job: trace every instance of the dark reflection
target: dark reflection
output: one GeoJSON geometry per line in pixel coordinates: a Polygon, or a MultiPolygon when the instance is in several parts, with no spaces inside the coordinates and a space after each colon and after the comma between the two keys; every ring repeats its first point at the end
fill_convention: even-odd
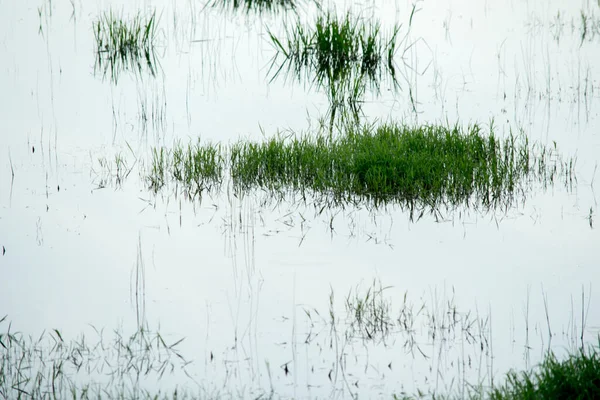
{"type": "Polygon", "coordinates": [[[226,11],[236,12],[241,11],[247,14],[254,12],[255,13],[274,13],[290,11],[295,11],[300,3],[298,0],[212,0],[206,5],[213,8],[217,8],[226,11]]]}

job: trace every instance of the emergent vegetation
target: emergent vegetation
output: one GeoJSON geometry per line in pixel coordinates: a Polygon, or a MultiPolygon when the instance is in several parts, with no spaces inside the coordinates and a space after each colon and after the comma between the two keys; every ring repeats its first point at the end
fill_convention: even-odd
{"type": "Polygon", "coordinates": [[[226,147],[209,143],[184,146],[178,143],[172,150],[155,149],[148,179],[151,189],[159,191],[170,179],[183,186],[192,197],[209,188],[217,188],[222,181],[224,172],[228,172],[235,191],[244,192],[260,189],[275,197],[293,194],[325,200],[328,204],[363,203],[376,206],[392,203],[401,205],[421,214],[427,209],[433,212],[464,206],[490,210],[500,207],[505,209],[524,199],[529,186],[535,182],[545,187],[560,178],[568,188],[573,182],[574,160],[562,161],[554,147],[531,145],[524,134],[509,136],[503,139],[495,136],[492,126],[486,135],[477,124],[466,128],[431,125],[416,127],[390,123],[377,126],[347,127],[348,131],[337,136],[330,134],[277,136],[260,143],[241,141],[226,147]]]}
{"type": "Polygon", "coordinates": [[[139,74],[147,68],[152,76],[156,74],[158,63],[155,48],[155,42],[157,35],[157,21],[156,12],[152,12],[148,17],[138,13],[131,20],[126,20],[110,11],[101,15],[93,24],[96,46],[96,59],[95,68],[101,70],[104,77],[110,75],[112,81],[116,83],[122,71],[128,71],[139,74]]]}
{"type": "Polygon", "coordinates": [[[30,337],[6,327],[6,316],[0,319],[3,330],[0,333],[0,397],[13,399],[26,398],[52,399],[75,398],[161,398],[157,383],[163,377],[173,374],[185,374],[186,361],[176,349],[181,340],[170,344],[157,332],[153,332],[141,327],[130,336],[123,336],[118,330],[105,337],[103,331],[95,331],[92,338],[81,335],[74,339],[68,339],[58,330],[46,331],[36,338],[30,337]]]}
{"type": "Polygon", "coordinates": [[[349,13],[340,18],[330,11],[318,16],[313,26],[307,26],[299,21],[285,30],[285,38],[279,38],[273,33],[268,31],[276,53],[271,62],[269,72],[272,81],[283,73],[286,78],[290,76],[299,81],[305,81],[318,88],[326,89],[333,112],[340,106],[347,105],[355,112],[367,88],[373,89],[379,93],[381,80],[387,78],[392,82],[394,87],[398,88],[397,69],[395,58],[399,46],[406,41],[407,36],[399,37],[400,25],[395,25],[389,35],[383,35],[380,23],[356,17],[349,13]]]}
{"type": "Polygon", "coordinates": [[[549,353],[541,364],[533,371],[519,372],[512,371],[507,374],[505,383],[501,386],[494,388],[490,396],[491,400],[523,400],[546,399],[600,399],[600,356],[597,351],[600,347],[600,338],[598,348],[580,349],[577,353],[569,355],[567,359],[559,361],[553,353],[549,353]]]}

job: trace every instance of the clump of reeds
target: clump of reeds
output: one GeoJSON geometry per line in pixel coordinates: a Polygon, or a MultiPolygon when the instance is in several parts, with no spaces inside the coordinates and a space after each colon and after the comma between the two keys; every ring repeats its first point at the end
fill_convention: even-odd
{"type": "Polygon", "coordinates": [[[312,25],[306,25],[299,21],[287,28],[282,39],[269,30],[269,35],[276,52],[270,67],[271,81],[282,74],[325,90],[334,109],[342,105],[357,107],[367,88],[379,92],[381,82],[385,79],[391,81],[394,87],[398,87],[398,74],[395,57],[400,45],[405,41],[406,37],[399,37],[400,26],[396,24],[388,35],[384,34],[379,22],[355,16],[349,12],[339,18],[334,12],[329,11],[319,15],[312,25]]]}
{"type": "Polygon", "coordinates": [[[139,13],[127,20],[111,11],[102,14],[93,24],[93,28],[96,45],[96,68],[101,70],[104,76],[110,75],[111,79],[116,83],[121,72],[129,71],[140,75],[146,68],[153,77],[156,73],[158,64],[155,47],[155,43],[157,35],[157,18],[155,10],[147,16],[139,13]]]}

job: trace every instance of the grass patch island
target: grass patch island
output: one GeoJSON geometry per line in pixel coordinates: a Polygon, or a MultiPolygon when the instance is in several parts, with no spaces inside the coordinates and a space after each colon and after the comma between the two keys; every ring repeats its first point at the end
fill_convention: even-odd
{"type": "Polygon", "coordinates": [[[568,186],[573,182],[574,160],[562,161],[555,148],[530,143],[524,134],[500,138],[493,133],[493,125],[486,134],[478,124],[466,128],[431,125],[415,127],[393,123],[366,125],[348,128],[337,136],[327,133],[312,135],[281,134],[261,142],[240,141],[227,146],[208,143],[185,144],[177,143],[172,149],[160,148],[154,150],[148,180],[151,190],[160,190],[171,180],[193,197],[210,188],[217,188],[227,177],[237,192],[248,192],[259,188],[276,197],[300,193],[303,197],[312,196],[335,204],[365,202],[376,205],[395,203],[408,206],[411,210],[429,208],[434,210],[463,206],[488,208],[509,207],[524,196],[533,183],[538,183],[545,187],[560,179],[568,186]]]}

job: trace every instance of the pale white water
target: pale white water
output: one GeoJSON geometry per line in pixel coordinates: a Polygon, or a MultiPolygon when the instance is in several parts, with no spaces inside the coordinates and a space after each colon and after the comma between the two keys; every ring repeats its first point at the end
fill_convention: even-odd
{"type": "MultiPolygon", "coordinates": [[[[492,117],[500,133],[522,128],[533,142],[556,143],[565,156],[577,156],[578,184],[572,193],[560,186],[530,193],[525,204],[505,214],[483,215],[474,211],[438,222],[431,215],[413,223],[405,211],[329,210],[320,215],[311,206],[283,204],[262,206],[259,199],[218,196],[193,204],[168,192],[155,197],[141,179],[151,146],[171,145],[175,139],[200,138],[225,143],[242,138],[260,139],[282,129],[308,129],[307,114],[313,119],[326,113],[326,96],[302,85],[278,80],[268,85],[267,69],[273,52],[264,26],[281,31],[283,17],[233,16],[209,10],[194,2],[96,2],[88,4],[67,2],[2,2],[0,8],[0,244],[7,251],[0,258],[0,317],[6,315],[16,329],[35,336],[43,330],[57,328],[68,338],[90,330],[88,324],[110,330],[120,325],[128,333],[136,326],[135,277],[143,264],[147,324],[173,340],[185,336],[180,350],[193,363],[186,368],[197,383],[181,375],[174,383],[231,397],[250,397],[272,391],[280,397],[389,397],[392,393],[460,389],[463,381],[488,384],[510,368],[525,368],[538,362],[549,343],[544,295],[547,300],[553,350],[560,354],[577,346],[581,333],[582,290],[585,304],[584,341],[595,342],[600,325],[597,292],[600,235],[594,224],[598,208],[593,186],[600,147],[598,112],[598,34],[590,30],[581,42],[581,11],[597,21],[600,10],[595,2],[420,2],[413,22],[405,70],[416,100],[416,114],[406,91],[369,98],[364,110],[368,118],[401,119],[413,123],[488,123],[492,117]],[[116,86],[94,74],[94,40],[91,22],[110,7],[125,13],[156,8],[160,17],[160,76],[139,80],[124,74],[116,86]],[[415,319],[415,342],[427,357],[404,346],[409,336],[404,332],[389,335],[384,343],[348,339],[341,320],[333,331],[329,322],[330,294],[334,292],[334,313],[342,319],[346,295],[358,287],[364,293],[375,279],[387,288],[383,293],[397,317],[405,299],[423,312],[415,319]],[[101,172],[97,158],[120,153],[134,169],[122,187],[98,188],[101,172]],[[465,320],[480,321],[467,333],[430,336],[431,314],[444,319],[450,301],[465,320]],[[485,336],[484,348],[468,334],[485,336]]],[[[339,12],[349,7],[382,20],[385,27],[396,21],[406,25],[411,5],[401,1],[368,8],[359,3],[337,4],[339,12]]]]}

